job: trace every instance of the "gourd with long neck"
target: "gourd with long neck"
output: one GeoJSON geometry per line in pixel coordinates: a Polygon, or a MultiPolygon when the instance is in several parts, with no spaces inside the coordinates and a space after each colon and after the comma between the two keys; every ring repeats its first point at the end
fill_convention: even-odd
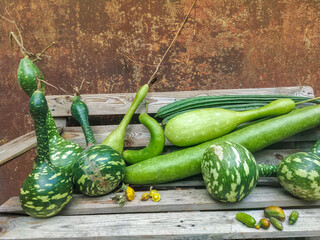
{"type": "Polygon", "coordinates": [[[72,175],[73,181],[76,188],[86,195],[95,196],[107,194],[117,187],[124,178],[125,170],[125,162],[122,155],[124,144],[125,131],[135,111],[147,94],[149,87],[147,84],[141,87],[135,97],[131,106],[121,122],[115,130],[100,144],[96,144],[88,120],[88,111],[87,107],[79,98],[75,98],[71,107],[71,111],[74,118],[78,120],[82,127],[85,137],[86,137],[87,149],[80,154],[78,159],[73,166],[72,175]]]}
{"type": "Polygon", "coordinates": [[[21,206],[26,213],[34,217],[42,218],[54,216],[60,212],[67,203],[71,200],[73,192],[73,185],[69,174],[57,167],[53,165],[50,161],[48,134],[46,123],[48,108],[44,94],[40,91],[36,90],[30,98],[29,110],[34,122],[37,139],[37,163],[35,167],[25,180],[21,188],[19,197],[21,206]]]}
{"type": "MultiPolygon", "coordinates": [[[[49,149],[50,159],[53,164],[58,167],[70,173],[71,173],[73,163],[74,163],[78,156],[83,150],[79,145],[71,141],[65,139],[61,137],[58,131],[50,111],[47,111],[47,117],[46,124],[48,133],[49,141],[49,149]]],[[[30,97],[37,88],[37,78],[44,80],[43,76],[41,72],[33,62],[27,57],[20,60],[20,62],[17,73],[18,82],[20,86],[26,94],[30,97]]],[[[44,92],[44,84],[45,83],[41,82],[41,91],[44,92]]]]}

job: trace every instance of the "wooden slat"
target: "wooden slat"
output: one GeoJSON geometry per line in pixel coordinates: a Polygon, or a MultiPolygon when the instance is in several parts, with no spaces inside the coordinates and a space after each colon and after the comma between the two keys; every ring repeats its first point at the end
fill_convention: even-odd
{"type": "MultiPolygon", "coordinates": [[[[319,228],[320,222],[320,208],[313,209],[296,209],[300,214],[298,221],[295,225],[289,225],[287,220],[283,224],[284,230],[280,231],[271,226],[268,230],[249,228],[245,226],[235,219],[236,211],[177,212],[163,213],[117,214],[77,216],[58,216],[47,219],[36,219],[28,217],[0,217],[0,226],[3,230],[0,234],[0,239],[209,239],[241,239],[264,238],[305,237],[309,237],[320,236],[319,228]]],[[[244,211],[258,220],[263,217],[263,210],[244,211]]],[[[284,212],[288,216],[293,209],[285,209],[284,212]]]]}
{"type": "MultiPolygon", "coordinates": [[[[131,124],[126,128],[125,141],[125,147],[140,147],[148,145],[150,140],[150,136],[149,132],[147,128],[140,124],[131,124]]],[[[316,141],[320,136],[320,125],[318,127],[305,131],[283,140],[283,142],[310,141],[316,141]]],[[[62,134],[62,137],[77,143],[83,147],[85,147],[85,140],[83,132],[81,127],[65,127],[62,134]]],[[[102,142],[104,138],[108,136],[118,125],[102,125],[100,126],[92,126],[93,132],[98,143],[102,142]]],[[[165,146],[172,146],[172,144],[166,139],[165,146]]]]}
{"type": "MultiPolygon", "coordinates": [[[[298,96],[313,97],[314,93],[312,88],[308,86],[299,86],[295,87],[264,88],[238,89],[212,90],[189,91],[171,92],[149,92],[146,98],[148,102],[148,113],[156,113],[159,108],[180,99],[191,97],[200,96],[227,95],[240,95],[249,94],[260,95],[264,94],[269,95],[293,95],[298,96]]],[[[126,113],[135,96],[135,93],[119,93],[115,94],[85,94],[81,95],[82,99],[87,105],[89,109],[90,115],[101,115],[122,114],[126,113]]],[[[54,117],[65,116],[71,116],[70,109],[72,102],[71,96],[63,95],[52,95],[46,97],[52,114],[54,117]]],[[[145,111],[144,101],[135,112],[140,113],[145,111]]]]}
{"type": "MultiPolygon", "coordinates": [[[[70,204],[62,211],[61,215],[105,214],[106,213],[130,213],[153,212],[189,211],[214,210],[256,209],[268,207],[271,204],[284,207],[302,207],[306,206],[311,207],[320,207],[320,201],[311,202],[307,202],[296,198],[291,195],[282,188],[278,187],[268,187],[256,187],[251,194],[238,203],[223,203],[213,200],[206,189],[192,189],[170,190],[161,190],[157,191],[161,194],[161,199],[158,203],[151,200],[145,201],[140,200],[141,195],[147,191],[137,191],[135,199],[131,202],[128,202],[122,207],[114,203],[110,198],[115,195],[114,193],[99,197],[87,197],[83,195],[74,195],[74,197],[70,204]]],[[[18,197],[13,197],[0,207],[0,212],[5,213],[23,213],[22,209],[21,209],[18,197]]]]}
{"type": "Polygon", "coordinates": [[[29,133],[28,133],[13,140],[5,144],[0,146],[0,165],[1,165],[14,158],[22,154],[32,148],[36,146],[36,141],[35,132],[33,131],[29,133]]]}
{"type": "MultiPolygon", "coordinates": [[[[36,136],[35,131],[31,131],[33,132],[28,133],[13,140],[5,144],[0,146],[0,165],[1,165],[22,154],[26,152],[32,148],[36,146],[36,136]]],[[[62,132],[62,128],[59,127],[57,131],[62,132]]]]}

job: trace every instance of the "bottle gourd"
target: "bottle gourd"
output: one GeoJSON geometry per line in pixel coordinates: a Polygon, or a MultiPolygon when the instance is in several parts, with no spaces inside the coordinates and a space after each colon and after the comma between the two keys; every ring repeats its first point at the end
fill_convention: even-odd
{"type": "Polygon", "coordinates": [[[34,217],[42,218],[54,216],[59,213],[66,204],[71,200],[73,192],[73,185],[70,176],[64,171],[55,166],[50,162],[49,155],[48,133],[47,131],[46,120],[48,108],[44,94],[40,91],[35,91],[32,96],[30,101],[29,108],[30,113],[34,121],[35,128],[37,139],[37,148],[38,158],[36,166],[24,181],[20,191],[19,199],[20,199],[21,206],[26,213],[34,217]]]}
{"type": "MultiPolygon", "coordinates": [[[[58,131],[55,123],[53,119],[50,111],[48,109],[47,116],[47,120],[46,122],[49,140],[50,158],[52,164],[70,173],[71,173],[72,166],[78,156],[83,150],[79,145],[71,141],[65,139],[61,137],[58,131]]],[[[18,82],[20,86],[26,94],[30,97],[37,88],[37,78],[44,80],[43,75],[36,65],[27,57],[20,60],[20,62],[17,73],[18,82]]],[[[41,82],[41,91],[44,92],[44,84],[45,83],[41,82]]]]}

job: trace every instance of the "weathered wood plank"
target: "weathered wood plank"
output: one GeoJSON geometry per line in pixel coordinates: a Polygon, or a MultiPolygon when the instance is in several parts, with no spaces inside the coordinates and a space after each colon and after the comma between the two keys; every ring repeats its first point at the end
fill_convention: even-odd
{"type": "MultiPolygon", "coordinates": [[[[116,194],[114,193],[98,197],[87,197],[83,195],[75,194],[73,199],[69,205],[62,211],[61,215],[78,215],[89,214],[122,213],[160,212],[184,211],[219,210],[253,209],[265,208],[271,204],[273,205],[285,207],[320,207],[320,201],[308,202],[298,199],[286,192],[283,188],[277,187],[256,187],[251,194],[241,201],[237,203],[221,203],[212,199],[206,189],[191,189],[169,190],[157,190],[161,195],[161,200],[158,202],[154,202],[150,199],[147,201],[140,201],[141,196],[145,191],[137,191],[135,199],[131,202],[127,202],[124,206],[120,206],[114,203],[110,198],[116,194]]],[[[0,212],[5,213],[23,213],[22,209],[21,209],[18,197],[13,197],[0,207],[0,212]]]]}
{"type": "MultiPolygon", "coordinates": [[[[140,147],[148,145],[150,140],[150,136],[149,132],[147,128],[140,124],[131,124],[126,128],[125,143],[125,147],[140,147]]],[[[318,127],[305,131],[290,137],[283,140],[283,142],[308,141],[316,141],[320,136],[320,125],[318,127]]],[[[83,147],[85,147],[85,140],[83,132],[81,127],[65,127],[62,134],[62,137],[68,139],[77,143],[83,147]]],[[[92,130],[98,143],[102,142],[118,125],[102,125],[100,126],[92,126],[92,130]]],[[[172,144],[166,139],[165,146],[172,146],[172,144]]]]}
{"type": "MultiPolygon", "coordinates": [[[[284,231],[279,231],[272,226],[267,230],[258,230],[254,228],[248,228],[235,219],[236,211],[177,212],[161,213],[119,214],[74,216],[58,216],[47,219],[37,219],[29,217],[0,217],[0,226],[3,230],[0,234],[0,239],[241,239],[264,238],[305,237],[309,237],[320,236],[319,228],[320,222],[320,208],[312,209],[296,209],[300,214],[299,219],[295,225],[289,225],[287,220],[283,223],[284,227],[284,231]]],[[[244,211],[258,220],[263,217],[263,210],[244,211]]],[[[285,209],[284,212],[288,216],[293,209],[285,209]]]]}
{"type": "Polygon", "coordinates": [[[1,165],[14,158],[22,154],[32,148],[36,146],[36,140],[35,133],[36,132],[32,131],[9,142],[5,144],[0,146],[0,165],[1,165]]]}
{"type": "MultiPolygon", "coordinates": [[[[273,95],[293,95],[298,96],[313,97],[314,93],[312,88],[308,86],[299,86],[295,87],[264,88],[238,89],[208,90],[193,91],[167,92],[149,92],[146,98],[148,102],[148,109],[149,113],[156,113],[159,108],[163,106],[183,98],[199,96],[228,95],[240,95],[251,94],[260,95],[264,94],[273,95]]],[[[135,96],[135,93],[119,93],[115,94],[85,94],[81,95],[82,99],[87,105],[89,109],[90,115],[101,115],[122,114],[126,113],[135,96]]],[[[67,95],[52,95],[46,97],[48,102],[49,107],[53,116],[57,117],[60,116],[71,116],[70,109],[72,102],[72,98],[67,95]]],[[[145,111],[144,101],[135,112],[140,113],[145,111]]]]}
{"type": "MultiPolygon", "coordinates": [[[[13,140],[5,144],[0,146],[0,165],[1,165],[22,154],[26,152],[36,146],[36,138],[35,131],[31,131],[33,132],[28,133],[13,140]]],[[[58,132],[62,132],[62,128],[58,128],[58,132]]]]}

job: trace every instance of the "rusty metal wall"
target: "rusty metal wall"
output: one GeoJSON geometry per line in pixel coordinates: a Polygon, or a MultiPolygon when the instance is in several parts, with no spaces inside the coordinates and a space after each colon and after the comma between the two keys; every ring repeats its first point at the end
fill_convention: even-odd
{"type": "MultiPolygon", "coordinates": [[[[163,64],[156,84],[152,87],[151,91],[191,90],[308,85],[313,87],[316,94],[320,95],[320,0],[202,0],[197,3],[175,44],[163,64]]],[[[41,52],[52,40],[56,43],[37,64],[44,74],[47,81],[70,91],[69,87],[61,80],[64,79],[77,87],[85,79],[82,93],[101,93],[134,92],[143,84],[147,82],[160,58],[164,53],[194,0],[162,0],[144,1],[140,0],[52,1],[40,1],[8,0],[0,3],[0,12],[2,16],[9,17],[8,12],[21,29],[25,48],[34,53],[41,52]]],[[[18,86],[16,75],[17,67],[22,56],[16,44],[11,52],[8,35],[10,31],[16,31],[14,25],[0,17],[0,145],[33,130],[33,123],[28,113],[28,98],[18,86]]],[[[34,149],[0,167],[0,204],[10,197],[18,194],[19,186],[30,171],[35,153],[34,149]]],[[[61,91],[47,87],[47,94],[63,94],[61,91]]]]}

